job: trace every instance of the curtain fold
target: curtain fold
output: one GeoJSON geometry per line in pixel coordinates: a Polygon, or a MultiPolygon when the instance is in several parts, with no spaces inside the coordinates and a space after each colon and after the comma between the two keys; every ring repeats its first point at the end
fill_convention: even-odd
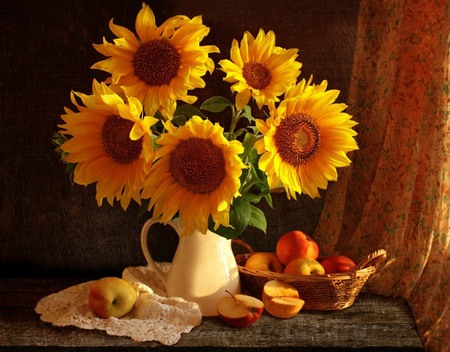
{"type": "Polygon", "coordinates": [[[339,181],[329,187],[320,221],[313,235],[321,246],[323,254],[342,253],[358,260],[376,249],[383,248],[389,253],[386,263],[368,283],[367,287],[377,293],[388,296],[402,296],[408,301],[417,323],[418,331],[428,351],[450,350],[449,281],[450,275],[448,263],[450,235],[449,213],[450,191],[450,97],[449,66],[450,4],[444,0],[380,1],[362,0],[358,26],[358,37],[355,51],[348,110],[359,124],[356,129],[360,149],[351,156],[353,165],[340,171],[339,181]]]}

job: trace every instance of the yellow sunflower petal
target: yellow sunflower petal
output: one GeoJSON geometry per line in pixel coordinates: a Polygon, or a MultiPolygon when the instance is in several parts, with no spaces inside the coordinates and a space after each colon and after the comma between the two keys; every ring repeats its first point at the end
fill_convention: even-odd
{"type": "Polygon", "coordinates": [[[156,37],[155,32],[157,27],[156,24],[155,17],[153,12],[147,4],[143,4],[141,9],[138,14],[136,18],[135,25],[136,32],[140,39],[143,44],[155,38],[156,37]]]}
{"type": "Polygon", "coordinates": [[[259,163],[260,168],[267,174],[269,185],[273,187],[280,182],[284,186],[287,196],[295,198],[297,194],[305,193],[314,198],[320,196],[319,189],[325,189],[330,181],[337,181],[337,172],[336,168],[348,166],[350,162],[347,153],[359,149],[354,138],[356,132],[351,128],[357,123],[351,120],[351,116],[343,112],[345,104],[335,103],[338,91],[334,90],[326,91],[327,82],[323,81],[319,86],[312,85],[311,78],[309,81],[303,80],[296,85],[288,88],[285,99],[279,104],[278,108],[271,107],[271,117],[264,122],[256,122],[256,125],[265,137],[255,144],[256,151],[261,155],[259,163]]]}
{"type": "Polygon", "coordinates": [[[186,93],[191,89],[202,88],[206,85],[201,77],[214,69],[214,63],[208,54],[220,52],[218,48],[213,45],[201,46],[200,43],[209,32],[209,28],[202,24],[201,15],[191,19],[185,16],[175,16],[168,19],[160,26],[156,26],[154,14],[148,5],[144,4],[136,17],[135,28],[140,40],[129,30],[110,22],[110,29],[118,37],[111,43],[104,40],[102,44],[95,44],[96,50],[109,58],[93,64],[92,68],[102,70],[110,73],[113,84],[122,88],[128,96],[134,96],[144,101],[144,110],[147,115],[154,115],[158,110],[167,118],[171,118],[176,108],[177,99],[191,103],[195,101],[195,97],[190,96],[186,93]]]}
{"type": "Polygon", "coordinates": [[[114,24],[112,18],[109,23],[109,27],[112,32],[119,38],[123,38],[126,42],[127,43],[134,48],[136,48],[140,45],[135,35],[130,31],[127,28],[117,25],[114,24]]]}
{"type": "Polygon", "coordinates": [[[139,116],[142,109],[137,100],[130,99],[131,105],[126,104],[123,99],[104,84],[93,82],[93,95],[87,95],[79,93],[71,93],[80,97],[87,106],[77,105],[78,112],[66,110],[66,114],[62,116],[66,123],[61,126],[61,132],[69,136],[69,140],[61,145],[61,149],[68,153],[63,157],[67,162],[76,163],[74,171],[74,182],[83,185],[97,183],[97,191],[96,198],[99,205],[105,197],[110,202],[115,200],[120,201],[122,207],[128,207],[132,198],[140,203],[139,191],[150,168],[149,164],[153,161],[154,153],[149,134],[144,132],[157,120],[149,119],[142,121],[139,116]],[[137,137],[135,140],[130,139],[130,133],[137,137]]]}
{"type": "Polygon", "coordinates": [[[176,129],[170,121],[164,122],[169,131],[161,136],[157,142],[161,147],[156,154],[158,159],[151,169],[150,174],[144,186],[142,197],[151,199],[149,207],[166,220],[178,214],[187,234],[195,228],[206,231],[210,215],[216,221],[223,221],[228,217],[222,214],[238,191],[240,186],[239,178],[245,166],[239,156],[243,151],[243,145],[238,141],[229,142],[223,135],[223,128],[218,125],[195,115],[183,126],[176,129]]]}
{"type": "Polygon", "coordinates": [[[246,90],[242,92],[238,92],[236,96],[236,106],[238,110],[240,110],[244,108],[244,107],[249,101],[251,97],[251,92],[250,90],[246,90]]]}
{"type": "Polygon", "coordinates": [[[237,41],[233,40],[230,53],[231,60],[222,60],[218,63],[226,74],[224,81],[232,83],[231,92],[237,92],[236,99],[236,108],[241,109],[247,104],[251,96],[255,99],[259,108],[265,105],[272,106],[300,74],[301,63],[295,61],[297,55],[298,49],[292,49],[286,50],[282,48],[275,46],[275,34],[271,30],[267,34],[260,28],[256,40],[250,32],[245,32],[239,46],[237,41]]]}

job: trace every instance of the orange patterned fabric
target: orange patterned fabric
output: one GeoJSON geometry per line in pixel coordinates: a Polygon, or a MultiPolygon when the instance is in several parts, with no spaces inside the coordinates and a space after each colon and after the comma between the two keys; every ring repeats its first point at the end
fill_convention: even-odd
{"type": "Polygon", "coordinates": [[[418,330],[427,351],[450,351],[450,317],[449,313],[450,279],[449,261],[450,221],[449,205],[450,199],[450,95],[449,66],[450,4],[444,0],[395,1],[391,0],[362,0],[348,111],[357,119],[359,151],[352,154],[353,166],[342,170],[339,181],[329,187],[323,212],[314,236],[321,246],[323,254],[340,253],[359,259],[379,248],[387,249],[388,258],[383,267],[369,281],[367,287],[377,293],[388,296],[402,296],[409,302],[418,330]]]}

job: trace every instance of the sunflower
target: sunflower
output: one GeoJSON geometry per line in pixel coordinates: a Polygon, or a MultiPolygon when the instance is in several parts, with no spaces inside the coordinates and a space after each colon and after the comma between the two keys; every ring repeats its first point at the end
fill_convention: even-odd
{"type": "Polygon", "coordinates": [[[230,206],[234,197],[239,195],[240,182],[239,178],[245,166],[239,157],[243,150],[242,143],[236,140],[228,141],[223,135],[223,128],[219,125],[194,115],[185,125],[177,128],[168,120],[165,124],[167,132],[162,134],[157,143],[162,147],[156,151],[156,161],[153,165],[144,187],[142,194],[142,198],[150,198],[149,210],[153,209],[153,218],[161,217],[163,223],[170,221],[177,213],[184,228],[183,234],[190,234],[196,227],[203,233],[207,232],[209,215],[214,222],[216,230],[219,225],[229,226],[229,216],[230,206]]]}
{"type": "Polygon", "coordinates": [[[288,198],[296,198],[296,194],[306,193],[313,198],[319,196],[318,188],[325,189],[329,181],[337,180],[337,167],[347,167],[351,162],[346,153],[358,149],[355,139],[356,132],[352,129],[357,123],[353,121],[351,116],[343,111],[348,107],[344,104],[334,103],[340,91],[336,90],[326,90],[328,82],[324,81],[319,85],[311,85],[311,79],[307,82],[303,80],[286,91],[285,98],[279,105],[277,109],[271,109],[269,118],[265,121],[258,119],[256,123],[257,127],[263,134],[263,138],[255,143],[255,148],[261,156],[259,163],[259,168],[267,173],[269,185],[273,189],[284,185],[288,198]]]}
{"type": "Polygon", "coordinates": [[[120,202],[122,208],[126,209],[132,199],[140,203],[140,189],[154,159],[154,152],[149,132],[150,126],[156,123],[157,119],[147,116],[141,120],[142,105],[136,98],[130,97],[127,103],[105,84],[93,81],[93,95],[71,92],[71,100],[78,109],[77,113],[65,107],[65,114],[61,116],[65,123],[60,125],[60,134],[68,136],[68,140],[59,147],[64,151],[63,158],[67,163],[76,164],[74,171],[74,182],[81,185],[87,185],[96,182],[96,199],[99,207],[105,197],[112,206],[114,199],[120,202]],[[78,105],[76,97],[80,98],[84,106],[78,105]]]}
{"type": "Polygon", "coordinates": [[[291,49],[287,50],[280,47],[275,46],[275,34],[270,30],[266,35],[264,30],[260,29],[256,39],[247,30],[244,34],[240,47],[237,40],[233,40],[230,55],[231,60],[222,60],[218,63],[226,74],[224,81],[234,83],[231,87],[231,92],[237,92],[236,99],[236,107],[241,110],[249,101],[252,95],[255,100],[260,110],[263,105],[268,105],[279,101],[278,96],[283,94],[291,82],[294,82],[300,74],[301,63],[296,61],[298,49],[291,49]]]}
{"type": "Polygon", "coordinates": [[[185,16],[177,16],[169,18],[158,28],[155,23],[155,17],[149,6],[144,3],[137,16],[135,26],[137,37],[126,28],[114,24],[112,18],[109,24],[110,29],[118,38],[111,44],[103,38],[103,44],[94,44],[95,49],[108,58],[94,64],[92,68],[102,70],[110,73],[112,83],[122,88],[128,96],[134,96],[143,102],[145,113],[152,116],[159,110],[164,117],[171,118],[176,108],[176,101],[180,100],[190,104],[196,101],[197,97],[188,95],[188,90],[205,87],[205,83],[202,78],[208,70],[210,74],[214,69],[214,63],[208,55],[220,51],[216,46],[200,46],[200,42],[209,32],[209,28],[202,24],[202,17],[198,16],[191,19],[185,16]]]}

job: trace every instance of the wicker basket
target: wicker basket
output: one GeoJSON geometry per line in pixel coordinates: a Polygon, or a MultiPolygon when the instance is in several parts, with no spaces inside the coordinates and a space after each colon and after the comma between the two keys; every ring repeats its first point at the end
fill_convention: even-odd
{"type": "Polygon", "coordinates": [[[254,251],[250,246],[241,240],[237,240],[239,244],[247,248],[250,253],[235,255],[240,275],[242,290],[256,297],[261,297],[264,284],[268,281],[275,279],[289,283],[297,288],[301,298],[305,301],[304,310],[340,310],[351,306],[354,302],[360,291],[370,276],[375,272],[378,265],[386,259],[386,251],[382,249],[375,251],[358,263],[355,270],[347,273],[341,273],[321,275],[309,275],[287,274],[256,270],[245,268],[245,263],[254,251]]]}

